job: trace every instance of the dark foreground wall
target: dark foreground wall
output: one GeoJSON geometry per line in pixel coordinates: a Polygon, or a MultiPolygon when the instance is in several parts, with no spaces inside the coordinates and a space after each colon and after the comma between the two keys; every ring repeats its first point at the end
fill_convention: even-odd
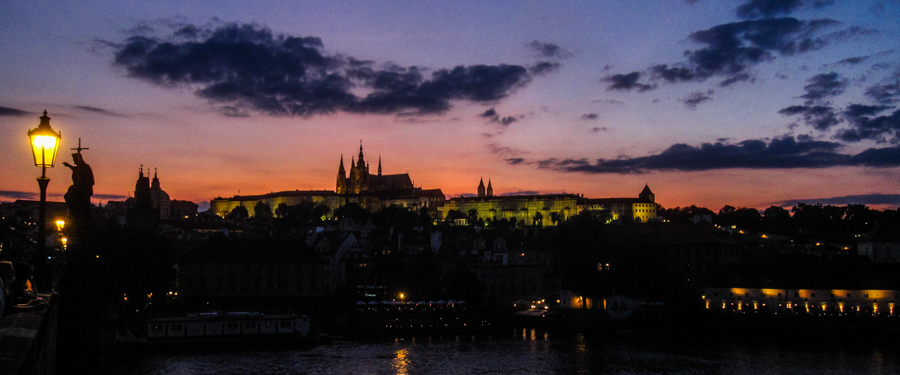
{"type": "Polygon", "coordinates": [[[41,295],[41,298],[28,305],[17,306],[14,312],[0,319],[0,374],[21,375],[29,374],[46,375],[56,374],[56,349],[58,305],[56,295],[41,295]]]}

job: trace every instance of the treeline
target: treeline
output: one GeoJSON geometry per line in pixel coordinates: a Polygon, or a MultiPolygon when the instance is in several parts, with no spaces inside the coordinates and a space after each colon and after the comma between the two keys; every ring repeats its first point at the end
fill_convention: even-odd
{"type": "Polygon", "coordinates": [[[694,206],[667,209],[661,208],[658,212],[663,219],[672,222],[690,222],[698,218],[710,218],[712,224],[752,232],[765,231],[779,233],[826,233],[839,236],[854,236],[864,234],[885,226],[891,227],[900,225],[900,209],[878,211],[861,204],[847,205],[843,206],[799,203],[790,210],[780,207],[772,206],[762,211],[752,208],[737,208],[727,204],[716,213],[707,208],[694,206]]]}

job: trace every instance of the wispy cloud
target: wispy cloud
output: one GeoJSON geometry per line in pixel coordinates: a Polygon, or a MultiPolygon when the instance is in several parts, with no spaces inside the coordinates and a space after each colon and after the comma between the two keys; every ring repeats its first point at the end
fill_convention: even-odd
{"type": "Polygon", "coordinates": [[[821,198],[808,198],[790,199],[773,203],[778,206],[793,206],[799,203],[833,205],[848,205],[852,204],[875,205],[900,205],[900,194],[868,194],[864,195],[852,195],[835,197],[821,198]]]}
{"type": "Polygon", "coordinates": [[[851,103],[842,109],[831,104],[830,99],[843,93],[849,81],[834,72],[818,74],[808,79],[809,84],[804,87],[806,93],[801,96],[805,101],[804,105],[793,105],[780,109],[779,113],[788,116],[800,116],[802,122],[820,132],[836,129],[835,138],[845,142],[857,142],[865,140],[873,140],[877,142],[896,144],[900,143],[900,111],[893,106],[900,98],[900,69],[891,76],[867,88],[865,94],[874,104],[851,103]]]}
{"type": "Polygon", "coordinates": [[[123,195],[101,194],[95,194],[91,197],[94,199],[103,200],[124,200],[128,198],[128,196],[123,195]]]}
{"type": "MultiPolygon", "coordinates": [[[[512,116],[500,116],[494,108],[491,108],[478,115],[480,117],[485,118],[494,123],[498,123],[504,126],[507,126],[513,123],[518,121],[517,117],[512,116]]],[[[517,116],[522,117],[524,116],[517,116]]]]}
{"type": "Polygon", "coordinates": [[[557,45],[552,43],[546,43],[534,40],[527,45],[538,57],[543,58],[565,59],[573,56],[573,54],[557,45]]]}
{"type": "Polygon", "coordinates": [[[29,115],[32,115],[29,112],[17,109],[6,107],[4,107],[0,106],[0,116],[4,116],[21,117],[29,115]]]}
{"type": "Polygon", "coordinates": [[[690,94],[683,102],[686,107],[691,109],[695,109],[698,105],[704,102],[711,100],[711,97],[715,90],[710,89],[705,92],[697,91],[690,94]]]}
{"type": "Polygon", "coordinates": [[[13,191],[0,191],[0,197],[15,199],[19,199],[28,200],[35,198],[35,193],[31,192],[13,191]]]}
{"type": "Polygon", "coordinates": [[[657,87],[653,85],[641,83],[639,81],[642,75],[641,72],[637,71],[625,74],[615,74],[604,77],[601,81],[609,83],[606,90],[630,90],[635,89],[640,92],[648,91],[657,87]]]}
{"type": "Polygon", "coordinates": [[[811,104],[820,103],[824,100],[842,94],[847,85],[848,80],[833,72],[816,75],[808,79],[809,84],[804,86],[805,94],[800,97],[806,99],[806,104],[811,105],[811,104]]]}
{"type": "Polygon", "coordinates": [[[74,105],[73,108],[84,111],[101,114],[109,116],[120,117],[127,117],[115,112],[100,108],[89,106],[78,105],[74,105]]]}
{"type": "Polygon", "coordinates": [[[787,17],[748,20],[717,25],[708,29],[693,32],[687,37],[690,41],[699,44],[701,48],[684,51],[685,60],[672,64],[654,64],[645,71],[634,71],[629,73],[608,75],[603,78],[608,90],[629,90],[648,91],[656,88],[655,82],[675,83],[703,81],[712,77],[723,77],[719,87],[726,87],[742,81],[753,81],[754,77],[748,70],[758,64],[774,60],[778,55],[785,56],[799,54],[821,49],[833,40],[838,39],[838,35],[818,35],[821,30],[839,25],[838,21],[826,19],[803,21],[794,18],[787,17]]]}

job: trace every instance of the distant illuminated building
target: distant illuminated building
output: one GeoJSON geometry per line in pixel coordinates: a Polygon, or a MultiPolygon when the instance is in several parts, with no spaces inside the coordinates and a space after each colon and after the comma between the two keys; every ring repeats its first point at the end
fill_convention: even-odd
{"type": "MultiPolygon", "coordinates": [[[[197,211],[197,204],[189,201],[177,200],[172,200],[167,192],[162,190],[156,169],[152,181],[148,175],[144,175],[143,166],[140,166],[139,175],[135,185],[134,196],[125,200],[125,211],[126,221],[129,225],[140,226],[152,225],[161,220],[167,220],[195,215],[197,211]]],[[[122,203],[108,202],[109,205],[117,206],[122,203]]]]}
{"type": "Polygon", "coordinates": [[[413,209],[425,208],[434,216],[440,215],[438,208],[444,204],[445,197],[441,189],[424,189],[414,185],[408,173],[401,174],[383,175],[380,157],[376,174],[369,174],[369,166],[365,160],[361,144],[357,160],[351,158],[349,175],[344,167],[343,155],[341,158],[337,174],[335,190],[282,191],[259,195],[237,196],[226,198],[218,197],[210,201],[210,211],[221,216],[225,216],[238,206],[244,206],[251,216],[255,216],[254,207],[259,202],[263,202],[273,210],[281,204],[290,206],[299,204],[305,201],[327,206],[332,211],[348,203],[355,203],[364,208],[375,211],[392,205],[413,209]]]}
{"type": "Polygon", "coordinates": [[[576,194],[512,195],[494,196],[490,179],[486,188],[482,178],[477,189],[477,196],[452,198],[447,201],[441,209],[444,217],[453,209],[467,216],[474,212],[479,219],[496,221],[503,219],[510,220],[515,218],[517,222],[523,222],[532,225],[548,226],[555,225],[585,210],[594,211],[608,211],[611,221],[631,221],[647,223],[657,220],[658,206],[655,202],[655,196],[647,184],[637,198],[610,198],[588,199],[576,194]]]}
{"type": "Polygon", "coordinates": [[[651,222],[657,220],[658,206],[655,202],[655,196],[647,184],[637,198],[613,198],[587,199],[580,195],[571,194],[517,195],[495,196],[491,180],[485,185],[482,178],[477,188],[477,196],[446,199],[441,189],[424,189],[414,185],[408,173],[386,175],[382,173],[382,165],[380,156],[376,173],[372,175],[361,145],[357,157],[351,157],[349,170],[345,168],[343,154],[338,167],[334,191],[324,190],[286,191],[257,195],[234,196],[229,198],[217,197],[210,201],[210,212],[224,217],[237,207],[244,206],[251,217],[255,215],[254,209],[258,202],[265,203],[273,212],[281,203],[290,206],[310,202],[327,206],[332,211],[348,203],[355,203],[373,212],[392,205],[416,210],[426,208],[435,220],[443,218],[453,209],[467,216],[474,210],[478,219],[509,220],[514,219],[518,222],[543,226],[557,225],[584,210],[609,212],[611,221],[651,222]]]}
{"type": "Polygon", "coordinates": [[[747,288],[709,287],[704,289],[703,299],[708,310],[721,310],[744,313],[795,313],[819,315],[885,315],[894,316],[899,313],[895,308],[900,301],[900,291],[887,289],[809,289],[777,288],[747,288]]]}
{"type": "Polygon", "coordinates": [[[588,199],[584,202],[582,209],[593,210],[604,210],[609,212],[612,220],[643,222],[644,223],[653,221],[657,219],[658,204],[655,203],[655,195],[646,183],[638,198],[610,198],[588,199]]]}

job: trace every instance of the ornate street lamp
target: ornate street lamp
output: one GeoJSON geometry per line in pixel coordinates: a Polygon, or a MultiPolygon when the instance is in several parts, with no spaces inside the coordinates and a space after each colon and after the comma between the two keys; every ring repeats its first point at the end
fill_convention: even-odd
{"type": "Polygon", "coordinates": [[[61,138],[61,133],[54,132],[50,126],[49,118],[45,109],[43,116],[39,117],[41,121],[37,128],[31,130],[27,133],[31,142],[35,165],[42,168],[42,173],[41,177],[37,178],[40,190],[38,242],[40,252],[45,249],[46,241],[46,190],[50,179],[46,175],[46,168],[54,166],[55,161],[61,138]]]}

